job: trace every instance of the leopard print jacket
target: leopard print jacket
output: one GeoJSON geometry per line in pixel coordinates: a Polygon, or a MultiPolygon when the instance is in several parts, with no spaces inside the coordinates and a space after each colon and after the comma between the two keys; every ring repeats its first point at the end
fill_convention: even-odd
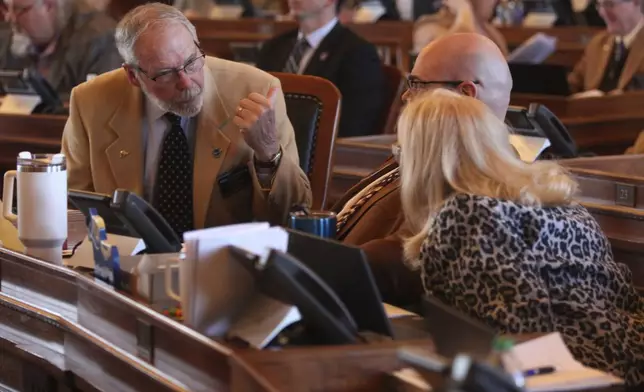
{"type": "Polygon", "coordinates": [[[609,243],[598,224],[585,208],[577,204],[564,207],[528,207],[508,201],[459,193],[448,199],[436,215],[420,253],[423,283],[427,293],[505,333],[560,332],[574,356],[585,365],[612,373],[623,378],[631,385],[644,383],[644,302],[632,285],[630,269],[614,261],[609,243]]]}

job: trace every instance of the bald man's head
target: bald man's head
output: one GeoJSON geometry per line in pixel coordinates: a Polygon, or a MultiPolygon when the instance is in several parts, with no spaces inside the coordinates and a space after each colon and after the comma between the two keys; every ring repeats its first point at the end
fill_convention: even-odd
{"type": "Polygon", "coordinates": [[[434,82],[427,88],[440,87],[454,87],[464,94],[472,96],[484,102],[499,118],[504,119],[509,104],[512,85],[512,80],[506,59],[497,46],[489,39],[479,34],[473,33],[459,33],[447,35],[435,40],[424,48],[418,56],[410,77],[418,81],[417,85],[422,86],[424,81],[434,82]],[[454,83],[460,81],[464,83],[454,83]],[[443,84],[438,82],[448,82],[443,84]]]}

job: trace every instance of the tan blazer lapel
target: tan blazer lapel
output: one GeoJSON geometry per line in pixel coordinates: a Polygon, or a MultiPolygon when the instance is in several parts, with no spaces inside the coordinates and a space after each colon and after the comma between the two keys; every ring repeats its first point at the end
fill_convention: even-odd
{"type": "Polygon", "coordinates": [[[600,43],[601,45],[597,53],[597,59],[589,59],[589,64],[596,64],[588,68],[588,73],[587,78],[589,82],[587,89],[590,90],[599,88],[608,65],[609,58],[613,51],[614,39],[611,35],[607,35],[607,39],[600,43]]]}
{"type": "Polygon", "coordinates": [[[625,89],[639,69],[644,61],[644,28],[641,28],[629,49],[629,53],[618,82],[618,89],[622,90],[625,89]]]}
{"type": "Polygon", "coordinates": [[[142,123],[142,92],[138,88],[128,85],[121,104],[109,121],[109,125],[118,137],[106,150],[107,159],[114,177],[117,187],[132,191],[139,195],[143,195],[143,178],[142,123]]]}
{"type": "Polygon", "coordinates": [[[230,120],[235,108],[227,108],[216,87],[216,82],[208,67],[204,67],[204,97],[203,108],[199,115],[196,135],[193,183],[194,222],[197,229],[205,227],[206,218],[213,190],[213,186],[217,186],[216,181],[217,177],[220,172],[231,142],[224,132],[227,127],[233,126],[230,120]]]}

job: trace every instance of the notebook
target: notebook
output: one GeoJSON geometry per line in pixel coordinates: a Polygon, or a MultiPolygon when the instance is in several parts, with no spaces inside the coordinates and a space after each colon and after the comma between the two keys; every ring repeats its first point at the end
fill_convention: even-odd
{"type": "MultiPolygon", "coordinates": [[[[526,379],[525,390],[531,392],[547,392],[582,390],[593,388],[604,387],[617,384],[623,384],[623,380],[610,374],[584,366],[574,358],[563,341],[559,332],[546,335],[515,346],[513,352],[514,360],[518,362],[522,371],[542,367],[552,366],[557,369],[554,373],[528,377],[526,379]]],[[[503,362],[513,360],[506,356],[503,362]]]]}

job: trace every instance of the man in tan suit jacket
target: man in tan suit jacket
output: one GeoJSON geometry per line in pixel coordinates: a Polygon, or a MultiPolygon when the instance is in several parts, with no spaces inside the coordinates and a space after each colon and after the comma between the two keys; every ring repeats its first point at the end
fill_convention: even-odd
{"type": "Polygon", "coordinates": [[[175,229],[179,234],[186,230],[258,220],[284,225],[292,205],[310,205],[311,195],[308,179],[300,168],[293,129],[287,117],[284,98],[278,80],[269,74],[249,66],[204,56],[198,47],[194,28],[177,9],[154,2],[134,9],[117,26],[117,45],[126,63],[124,68],[105,74],[72,90],[69,119],[64,130],[62,148],[67,158],[69,188],[111,194],[116,188],[123,188],[145,196],[149,201],[164,197],[164,203],[174,203],[164,216],[170,222],[169,216],[192,204],[192,213],[182,218],[193,220],[181,230],[175,229]],[[192,162],[183,165],[171,161],[162,172],[161,165],[169,134],[179,132],[171,121],[164,122],[168,112],[185,122],[183,142],[188,147],[192,162]],[[165,182],[157,181],[164,171],[176,173],[170,181],[190,184],[185,195],[167,196],[165,182]],[[192,170],[192,175],[178,176],[177,168],[192,170]]]}
{"type": "MultiPolygon", "coordinates": [[[[337,238],[345,243],[361,247],[367,255],[375,279],[384,301],[395,305],[404,306],[417,303],[423,292],[419,271],[411,270],[403,260],[402,241],[409,234],[405,228],[400,199],[398,175],[398,165],[394,159],[389,159],[384,165],[348,191],[332,209],[338,213],[338,229],[337,238]]],[[[452,88],[464,94],[475,97],[486,103],[497,116],[504,119],[509,104],[512,81],[505,57],[493,41],[477,33],[465,33],[445,36],[434,41],[422,50],[417,59],[408,81],[408,89],[402,97],[407,100],[420,90],[441,87],[452,88]]]]}
{"type": "Polygon", "coordinates": [[[606,23],[607,30],[595,36],[586,47],[583,57],[574,68],[568,79],[571,90],[574,93],[592,90],[600,90],[604,92],[636,90],[644,89],[644,24],[644,18],[640,11],[639,0],[628,0],[624,1],[598,1],[599,12],[606,23]]]}

